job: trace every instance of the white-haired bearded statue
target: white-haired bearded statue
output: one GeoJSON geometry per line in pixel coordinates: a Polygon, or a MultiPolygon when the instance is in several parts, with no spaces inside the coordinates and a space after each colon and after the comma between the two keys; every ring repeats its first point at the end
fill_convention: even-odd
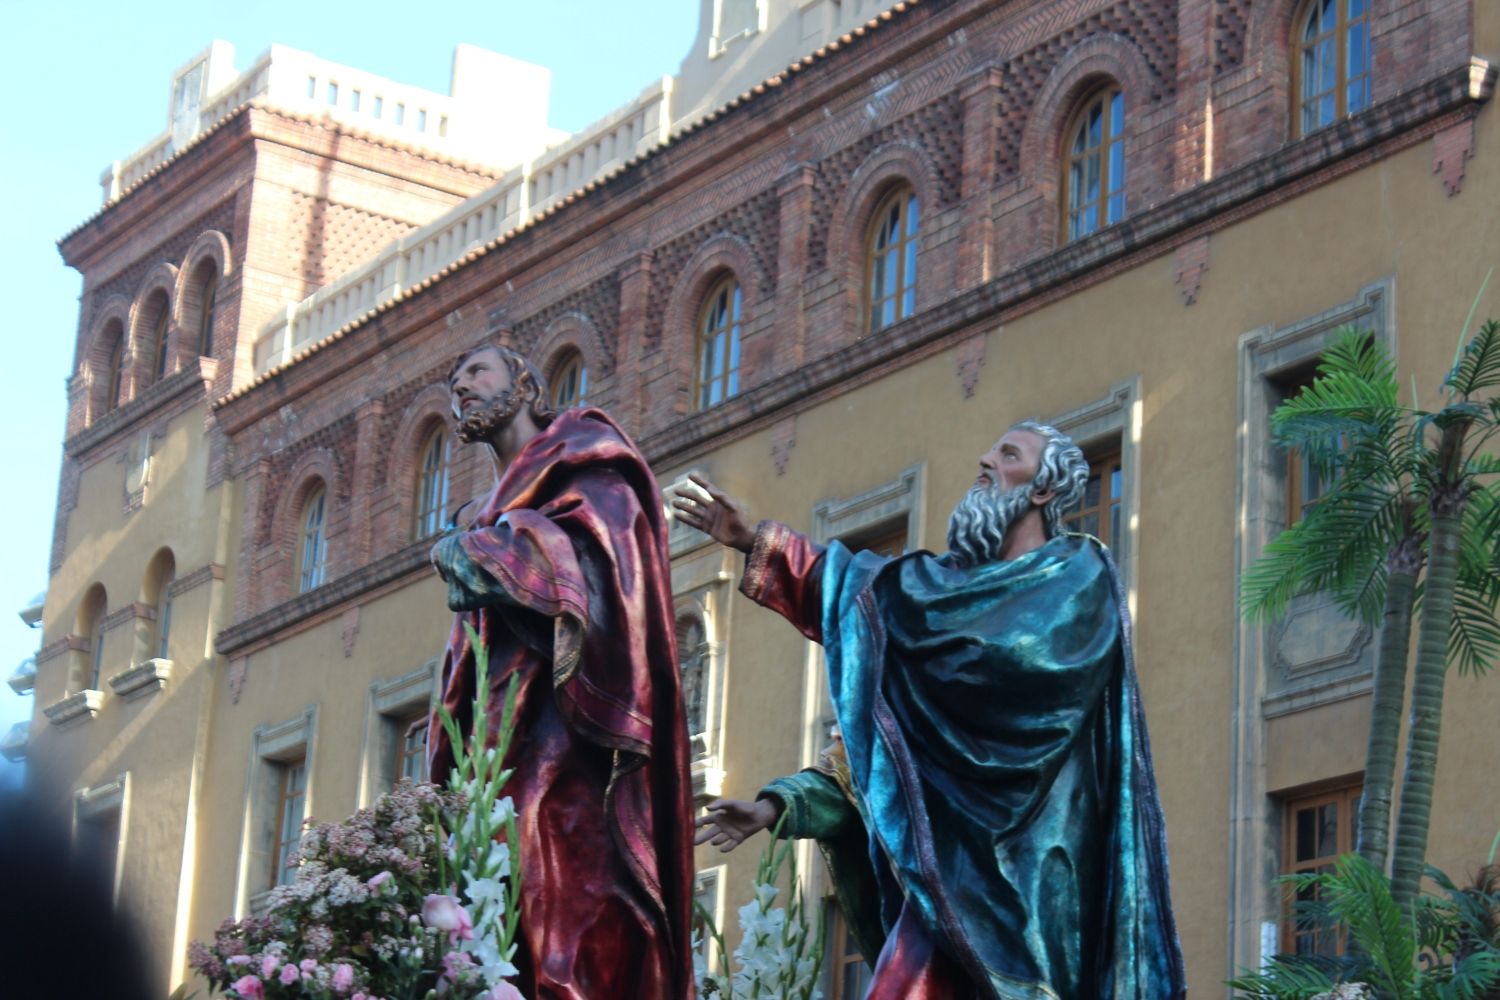
{"type": "Polygon", "coordinates": [[[947,555],[913,551],[893,559],[832,543],[824,549],[783,524],[767,521],[752,529],[741,505],[703,480],[704,497],[680,492],[674,504],[683,521],[748,554],[740,590],[825,646],[828,684],[844,749],[841,764],[770,781],[755,802],[710,802],[698,839],[728,849],[781,820],[781,835],[819,839],[852,933],[867,955],[878,955],[867,1000],[1051,997],[1061,1000],[1185,997],[1182,961],[1168,891],[1164,829],[1133,667],[1126,604],[1111,557],[1097,538],[1063,531],[1062,519],[1083,497],[1089,468],[1078,446],[1053,427],[1027,420],[1012,427],[980,459],[977,480],[950,517],[947,555]]]}

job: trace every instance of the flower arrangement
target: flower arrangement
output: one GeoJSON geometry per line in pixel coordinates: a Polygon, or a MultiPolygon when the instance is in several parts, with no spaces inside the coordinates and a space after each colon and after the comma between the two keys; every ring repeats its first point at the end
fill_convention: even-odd
{"type": "Polygon", "coordinates": [[[470,639],[476,652],[475,726],[466,739],[445,709],[438,713],[454,747],[455,765],[445,788],[404,780],[370,807],[339,823],[317,824],[306,832],[294,857],[295,881],[272,889],[265,915],[223,922],[211,943],[193,942],[190,965],[226,996],[244,1000],[525,1000],[510,980],[519,922],[518,883],[510,846],[517,842],[513,802],[500,794],[511,773],[501,767],[511,740],[516,693],[514,678],[507,690],[495,746],[488,749],[488,653],[471,629],[470,639]]]}
{"type": "MultiPolygon", "coordinates": [[[[821,991],[817,984],[823,955],[824,921],[820,914],[815,933],[810,928],[797,871],[794,841],[780,839],[783,815],[759,861],[752,899],[737,911],[743,939],[733,953],[736,967],[732,974],[709,971],[700,940],[693,941],[695,978],[700,1000],[821,1000],[821,991]],[[787,869],[790,888],[787,907],[773,905],[782,891],[778,885],[783,868],[787,869]]],[[[719,969],[727,969],[725,942],[711,915],[698,903],[696,915],[719,952],[719,969]]]]}

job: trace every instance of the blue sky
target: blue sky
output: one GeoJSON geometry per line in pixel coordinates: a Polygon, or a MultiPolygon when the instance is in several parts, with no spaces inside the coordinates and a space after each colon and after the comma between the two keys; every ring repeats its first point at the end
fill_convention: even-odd
{"type": "MultiPolygon", "coordinates": [[[[655,77],[675,72],[696,33],[699,0],[613,0],[458,0],[432,5],[385,2],[327,4],[263,0],[221,5],[175,0],[134,7],[92,0],[58,5],[0,0],[9,46],[0,66],[0,94],[7,95],[0,119],[0,179],[6,231],[0,245],[0,271],[10,292],[2,336],[10,361],[0,372],[0,413],[8,487],[0,492],[0,514],[10,536],[0,549],[0,681],[39,645],[40,632],[26,628],[15,613],[45,587],[65,415],[65,380],[71,368],[81,279],[61,262],[54,243],[99,208],[99,174],[111,161],[129,155],[165,128],[171,73],[216,38],[232,42],[242,70],[275,41],[406,83],[447,92],[453,47],[464,41],[552,68],[551,125],[575,131],[629,99],[655,77]]],[[[0,684],[0,734],[32,713],[32,701],[0,684]]],[[[20,769],[0,760],[0,787],[20,780],[20,769]]]]}

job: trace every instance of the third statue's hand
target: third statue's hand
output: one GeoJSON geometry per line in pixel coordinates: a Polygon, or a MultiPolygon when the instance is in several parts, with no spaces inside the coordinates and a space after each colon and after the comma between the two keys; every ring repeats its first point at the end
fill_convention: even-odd
{"type": "Polygon", "coordinates": [[[696,820],[694,845],[710,843],[725,853],[732,851],[752,835],[775,825],[781,814],[781,806],[773,798],[763,798],[753,802],[729,799],[716,799],[706,805],[707,814],[696,820]]]}
{"type": "Polygon", "coordinates": [[[708,535],[724,545],[749,553],[754,543],[755,531],[742,504],[719,489],[706,479],[696,474],[689,478],[698,489],[691,491],[681,487],[676,491],[672,505],[680,521],[708,535]]]}

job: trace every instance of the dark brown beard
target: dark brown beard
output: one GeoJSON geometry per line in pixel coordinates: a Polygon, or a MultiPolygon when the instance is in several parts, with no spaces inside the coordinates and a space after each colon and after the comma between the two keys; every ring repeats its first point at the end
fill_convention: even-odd
{"type": "Polygon", "coordinates": [[[527,401],[522,393],[508,389],[481,403],[479,407],[458,422],[455,432],[461,441],[468,443],[487,441],[497,432],[503,430],[516,416],[527,401]]]}

